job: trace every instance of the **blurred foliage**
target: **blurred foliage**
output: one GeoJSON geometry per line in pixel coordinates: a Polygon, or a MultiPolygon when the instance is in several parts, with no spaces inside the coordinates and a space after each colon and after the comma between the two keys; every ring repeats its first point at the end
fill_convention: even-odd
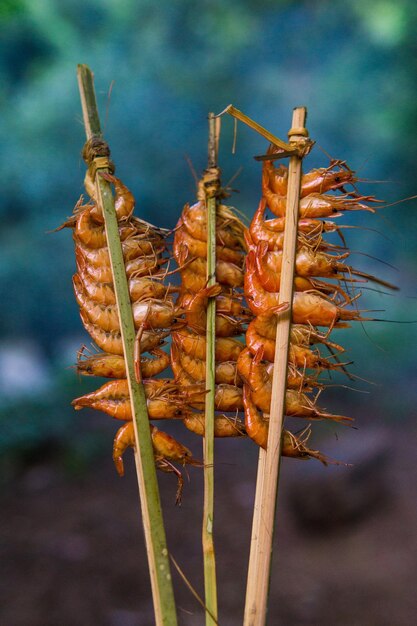
{"type": "MultiPolygon", "coordinates": [[[[206,164],[207,111],[219,112],[231,102],[280,136],[286,137],[293,105],[304,104],[309,108],[309,130],[318,143],[306,167],[327,163],[326,153],[345,159],[367,179],[392,181],[384,185],[364,185],[364,192],[376,193],[391,202],[416,194],[414,175],[416,152],[413,138],[417,129],[416,97],[416,3],[412,0],[363,0],[324,2],[255,0],[221,1],[162,0],[156,5],[148,0],[60,0],[2,0],[0,7],[1,38],[0,43],[0,138],[2,146],[0,214],[2,219],[0,279],[3,308],[1,336],[16,339],[28,338],[39,342],[57,372],[63,340],[83,336],[70,285],[74,264],[70,232],[46,234],[64,221],[81,193],[84,166],[79,155],[84,139],[76,78],[76,63],[87,63],[94,71],[102,120],[118,172],[137,195],[140,216],[167,227],[173,227],[184,202],[193,198],[195,185],[184,156],[189,155],[198,173],[206,164]]],[[[354,255],[351,262],[401,285],[404,294],[388,299],[366,291],[366,308],[388,309],[387,318],[416,319],[414,263],[416,258],[415,201],[385,210],[382,218],[356,214],[350,223],[379,229],[392,237],[391,241],[368,231],[354,231],[349,237],[352,248],[379,257],[401,269],[399,274],[364,257],[354,255]]],[[[383,353],[357,329],[348,339],[362,375],[382,382],[387,408],[392,405],[392,387],[408,390],[412,359],[408,345],[416,326],[378,325],[369,330],[370,338],[387,351],[383,353]],[[362,363],[369,363],[376,371],[365,372],[362,363]]],[[[243,126],[239,126],[236,157],[231,155],[233,123],[224,119],[221,158],[226,182],[242,165],[245,173],[234,184],[242,192],[231,201],[250,216],[259,196],[259,167],[251,158],[266,149],[263,141],[243,126]]],[[[6,441],[45,436],[35,417],[42,412],[55,425],[54,411],[63,412],[68,388],[55,381],[54,393],[45,405],[15,406],[24,416],[21,428],[8,430],[6,441]]],[[[60,425],[66,430],[67,418],[60,425]]]]}

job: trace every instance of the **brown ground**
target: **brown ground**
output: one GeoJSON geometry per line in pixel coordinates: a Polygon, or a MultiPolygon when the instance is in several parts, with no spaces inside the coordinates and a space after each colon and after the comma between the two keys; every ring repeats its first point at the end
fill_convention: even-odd
{"type": "MultiPolygon", "coordinates": [[[[415,493],[417,471],[412,432],[391,430],[376,435],[353,431],[337,443],[340,458],[362,457],[357,450],[358,439],[369,442],[372,461],[352,468],[323,468],[315,462],[304,463],[288,460],[283,465],[283,478],[280,490],[278,525],[268,624],[284,626],[411,626],[417,623],[417,504],[415,493]],[[391,440],[392,450],[385,446],[391,440]]],[[[35,465],[1,495],[1,539],[0,624],[7,626],[147,626],[153,624],[151,602],[133,466],[129,461],[125,480],[116,477],[109,458],[104,458],[85,477],[69,480],[52,465],[35,465]]],[[[217,496],[215,526],[218,557],[220,620],[222,626],[241,625],[257,454],[251,442],[229,441],[218,443],[217,496]]],[[[200,542],[201,472],[192,469],[190,485],[186,483],[182,507],[173,507],[175,486],[171,476],[162,475],[160,481],[170,550],[200,593],[202,588],[200,542]]],[[[180,625],[197,626],[204,623],[200,608],[174,572],[180,625]]]]}

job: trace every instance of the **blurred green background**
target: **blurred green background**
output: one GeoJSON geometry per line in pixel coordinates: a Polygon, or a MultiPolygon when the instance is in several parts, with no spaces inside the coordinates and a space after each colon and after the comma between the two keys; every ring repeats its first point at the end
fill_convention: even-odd
{"type": "MultiPolygon", "coordinates": [[[[76,63],[88,63],[93,70],[103,125],[120,175],[137,196],[137,213],[161,226],[174,227],[183,204],[194,197],[195,185],[186,156],[200,173],[206,163],[207,111],[219,112],[230,102],[280,136],[285,137],[294,105],[307,105],[309,131],[317,144],[305,167],[327,165],[327,154],[347,160],[362,178],[381,182],[360,186],[390,203],[417,194],[414,172],[416,157],[416,4],[411,0],[304,2],[241,1],[237,2],[145,1],[3,0],[0,5],[1,33],[0,135],[3,155],[1,166],[1,281],[2,321],[0,340],[1,446],[3,461],[50,438],[73,446],[90,447],[73,432],[74,413],[68,405],[79,385],[71,366],[78,346],[85,341],[71,287],[74,260],[70,232],[47,233],[65,220],[82,191],[84,165],[80,157],[84,137],[76,78],[76,63]]],[[[415,413],[412,391],[416,381],[413,346],[416,324],[377,323],[338,334],[355,363],[354,372],[380,385],[370,396],[354,395],[347,399],[356,415],[364,414],[377,420],[407,420],[415,413]]],[[[397,269],[360,254],[352,254],[352,264],[398,284],[402,291],[386,297],[366,290],[360,307],[386,310],[376,316],[398,321],[417,320],[414,264],[417,250],[415,200],[370,214],[350,216],[345,221],[380,231],[361,230],[348,232],[351,249],[379,258],[397,269]]],[[[225,183],[241,167],[243,172],[232,185],[241,191],[230,201],[250,217],[258,203],[261,167],[251,157],[266,150],[264,141],[244,126],[238,126],[237,153],[232,156],[233,123],[231,118],[224,120],[220,159],[225,183]]]]}
{"type": "MultiPolygon", "coordinates": [[[[80,154],[85,139],[76,76],[77,63],[87,63],[94,72],[101,118],[119,175],[137,197],[137,214],[159,226],[174,227],[184,203],[195,198],[195,183],[187,158],[199,174],[206,167],[208,111],[221,112],[230,102],[279,136],[286,138],[294,105],[308,106],[308,130],[317,143],[304,168],[327,165],[329,156],[346,160],[364,181],[358,188],[391,203],[416,195],[416,4],[414,0],[291,1],[141,0],[0,0],[0,88],[1,196],[0,467],[4,491],[1,559],[8,568],[0,580],[4,624],[40,626],[100,623],[110,626],[153,623],[142,542],[137,529],[134,471],[130,454],[126,479],[119,482],[111,463],[111,441],[117,425],[105,415],[72,411],[71,400],[97,385],[97,380],[78,380],[73,367],[80,344],[90,342],[81,325],[71,283],[75,265],[70,231],[51,232],[69,216],[83,189],[84,166],[80,154]],[[139,600],[137,580],[141,579],[143,600],[139,600]]],[[[317,424],[313,444],[335,457],[358,464],[358,474],[344,468],[324,469],[317,463],[285,463],[278,541],[283,550],[272,599],[283,624],[303,624],[407,626],[415,621],[415,561],[412,557],[417,510],[409,493],[417,479],[411,441],[415,431],[416,343],[416,257],[416,200],[411,200],[371,213],[348,215],[341,222],[362,227],[347,231],[352,265],[399,285],[400,291],[388,295],[366,290],[357,305],[393,322],[358,325],[333,335],[347,350],[353,373],[375,384],[353,383],[368,393],[329,388],[319,401],[329,409],[355,417],[360,431],[338,428],[317,424]],[[315,537],[307,527],[296,533],[290,502],[298,494],[301,512],[294,517],[301,522],[309,493],[328,522],[315,537]],[[363,525],[351,521],[349,507],[367,517],[363,525]],[[374,514],[373,501],[385,492],[385,507],[374,514]],[[336,515],[345,506],[348,511],[339,527],[336,515]],[[315,478],[324,495],[307,486],[315,478]]],[[[218,522],[222,601],[229,605],[228,625],[240,623],[257,451],[250,441],[217,442],[218,522]]],[[[240,191],[229,200],[250,218],[259,202],[261,166],[252,157],[265,151],[265,141],[243,125],[238,126],[236,154],[232,154],[233,120],[223,118],[220,158],[225,183],[243,168],[232,186],[240,191]]],[[[202,589],[199,535],[200,472],[194,471],[186,488],[183,508],[174,510],[172,477],[160,477],[172,550],[198,588],[202,589]]],[[[183,429],[177,436],[199,454],[199,442],[183,429]]],[[[180,623],[196,625],[201,622],[183,612],[180,623]]],[[[183,607],[190,607],[189,591],[183,588],[183,607]]]]}

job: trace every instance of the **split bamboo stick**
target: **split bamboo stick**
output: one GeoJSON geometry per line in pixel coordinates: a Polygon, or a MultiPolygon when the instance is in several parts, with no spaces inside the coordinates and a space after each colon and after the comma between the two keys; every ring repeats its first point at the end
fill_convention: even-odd
{"type": "MultiPolygon", "coordinates": [[[[302,170],[302,157],[296,154],[290,157],[283,252],[279,302],[289,302],[289,309],[281,316],[277,329],[271,404],[267,450],[260,450],[248,573],[244,619],[244,626],[265,626],[266,620],[271,564],[280,463],[283,420],[285,412],[285,395],[287,375],[289,340],[292,311],[292,302],[300,190],[302,170]]],[[[293,110],[292,128],[289,132],[290,143],[296,145],[299,140],[305,141],[305,131],[306,109],[302,107],[293,110]]]]}

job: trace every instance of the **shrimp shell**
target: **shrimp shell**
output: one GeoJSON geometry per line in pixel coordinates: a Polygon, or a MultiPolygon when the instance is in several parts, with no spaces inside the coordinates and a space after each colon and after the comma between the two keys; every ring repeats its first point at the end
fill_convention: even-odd
{"type": "MultiPolygon", "coordinates": [[[[183,351],[194,358],[205,361],[206,357],[206,340],[204,336],[195,333],[187,329],[182,329],[172,333],[172,339],[180,351],[183,351]]],[[[228,337],[218,337],[215,342],[215,360],[220,362],[229,361],[236,361],[240,353],[244,347],[242,343],[235,339],[228,337]]]]}
{"type": "MultiPolygon", "coordinates": [[[[119,331],[104,331],[98,326],[90,322],[86,313],[80,309],[80,316],[84,327],[87,332],[100,349],[109,353],[123,356],[123,345],[121,335],[119,331]]],[[[153,350],[161,345],[166,337],[170,334],[170,330],[144,330],[141,336],[140,347],[140,352],[147,352],[153,350]]]]}

